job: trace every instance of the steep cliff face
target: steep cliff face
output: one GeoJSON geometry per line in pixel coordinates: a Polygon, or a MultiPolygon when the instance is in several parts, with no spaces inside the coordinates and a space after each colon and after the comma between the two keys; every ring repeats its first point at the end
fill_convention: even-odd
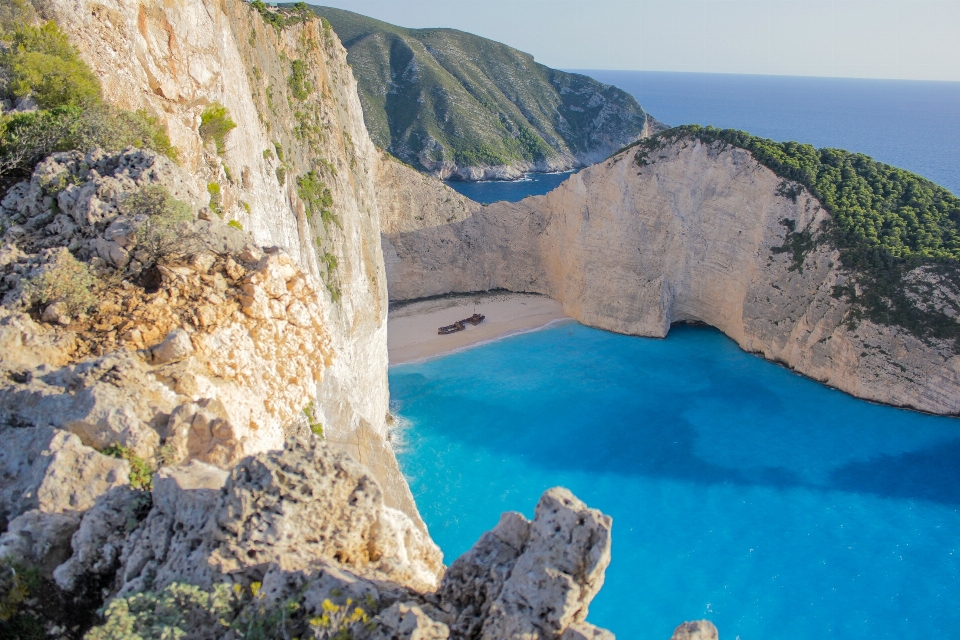
{"type": "Polygon", "coordinates": [[[547,294],[562,302],[567,313],[587,324],[623,333],[664,337],[673,322],[704,322],[720,329],[745,348],[861,398],[943,414],[960,413],[960,360],[949,343],[932,339],[920,340],[903,329],[862,320],[855,326],[847,321],[848,302],[833,295],[835,287],[847,283],[837,252],[824,242],[798,251],[801,232],[816,237],[830,216],[806,190],[793,199],[781,187],[782,180],[744,150],[681,140],[665,147],[640,164],[629,150],[575,175],[549,195],[477,208],[466,220],[419,226],[398,222],[385,229],[384,246],[392,299],[409,299],[449,292],[503,288],[547,294]]]}
{"type": "Polygon", "coordinates": [[[248,5],[237,0],[176,1],[172,2],[119,0],[70,2],[54,0],[45,4],[45,12],[60,24],[102,81],[105,99],[127,109],[144,109],[160,118],[180,153],[182,166],[193,175],[201,193],[218,184],[211,206],[249,230],[257,244],[282,247],[302,269],[322,279],[325,287],[317,297],[334,355],[316,389],[315,418],[322,423],[330,440],[358,456],[378,474],[390,504],[417,513],[387,441],[386,281],[379,246],[379,223],[373,176],[379,157],[364,127],[356,85],[337,37],[317,20],[300,21],[277,30],[248,5]],[[237,125],[221,150],[199,134],[202,112],[213,103],[224,104],[237,125]]]}

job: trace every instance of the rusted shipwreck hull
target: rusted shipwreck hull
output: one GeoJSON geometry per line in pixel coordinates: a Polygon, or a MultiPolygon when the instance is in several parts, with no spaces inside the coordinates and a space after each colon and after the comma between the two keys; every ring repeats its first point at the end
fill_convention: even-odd
{"type": "Polygon", "coordinates": [[[450,325],[443,326],[438,329],[438,335],[445,335],[463,331],[466,327],[466,323],[469,323],[475,326],[481,323],[485,319],[485,315],[474,313],[471,317],[460,320],[450,325]]]}

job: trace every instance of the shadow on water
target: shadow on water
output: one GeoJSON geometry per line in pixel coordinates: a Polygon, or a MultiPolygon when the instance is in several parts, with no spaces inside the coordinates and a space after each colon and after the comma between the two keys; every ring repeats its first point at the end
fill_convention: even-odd
{"type": "Polygon", "coordinates": [[[470,447],[523,458],[524,463],[545,469],[656,478],[703,484],[723,484],[849,492],[954,505],[960,504],[960,421],[874,405],[832,390],[743,352],[716,330],[701,328],[676,329],[666,341],[621,336],[611,348],[600,349],[593,331],[609,342],[609,334],[577,326],[569,330],[571,340],[558,339],[563,328],[525,337],[516,348],[505,340],[468,353],[391,371],[391,388],[422,419],[420,428],[441,430],[444,439],[470,447]]]}

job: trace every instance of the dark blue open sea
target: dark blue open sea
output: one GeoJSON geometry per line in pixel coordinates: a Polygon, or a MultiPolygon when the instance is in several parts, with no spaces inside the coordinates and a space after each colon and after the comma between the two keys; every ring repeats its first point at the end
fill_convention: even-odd
{"type": "MultiPolygon", "coordinates": [[[[543,489],[565,485],[590,505],[613,516],[613,560],[588,619],[615,632],[621,640],[665,640],[680,621],[709,617],[725,640],[762,640],[958,638],[960,631],[960,419],[929,416],[860,401],[746,353],[714,328],[678,326],[663,340],[622,336],[569,323],[491,343],[422,363],[393,366],[389,372],[393,408],[402,419],[400,461],[431,534],[451,562],[511,508],[530,516],[543,489]]],[[[592,72],[593,76],[635,92],[649,112],[671,124],[693,122],[745,129],[759,135],[848,148],[909,169],[960,192],[960,84],[592,72]]],[[[487,183],[487,199],[499,199],[495,183],[487,183]]]]}
{"type": "MultiPolygon", "coordinates": [[[[669,125],[698,124],[745,130],[752,134],[780,141],[794,140],[820,147],[834,147],[864,153],[882,162],[913,171],[960,195],[960,82],[937,82],[718,74],[586,70],[576,70],[603,82],[617,86],[631,93],[650,114],[669,125]]],[[[463,194],[478,201],[513,200],[545,193],[559,184],[567,175],[533,175],[525,182],[504,185],[496,183],[448,183],[463,194]]]]}

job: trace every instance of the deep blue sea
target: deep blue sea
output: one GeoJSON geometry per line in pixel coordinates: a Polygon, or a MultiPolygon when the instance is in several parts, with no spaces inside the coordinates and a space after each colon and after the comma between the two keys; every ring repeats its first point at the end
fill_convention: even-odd
{"type": "Polygon", "coordinates": [[[565,485],[591,506],[613,515],[613,560],[605,584],[591,608],[589,620],[613,630],[621,640],[665,640],[681,621],[707,617],[716,623],[724,640],[890,639],[959,637],[960,615],[960,420],[934,417],[862,402],[746,353],[713,328],[678,326],[663,340],[623,336],[570,323],[509,338],[423,363],[392,366],[389,382],[395,410],[403,419],[400,461],[431,534],[451,561],[497,523],[501,511],[515,509],[530,517],[541,492],[554,485],[565,485]]]}
{"type": "MultiPolygon", "coordinates": [[[[576,70],[600,81],[617,86],[631,93],[650,114],[669,125],[698,124],[745,130],[750,133],[780,141],[794,140],[820,147],[836,147],[869,155],[880,161],[913,171],[960,195],[960,82],[936,82],[749,75],[589,70],[576,70]]],[[[526,196],[543,194],[567,177],[530,175],[532,182],[521,182],[512,187],[501,187],[494,183],[448,183],[463,194],[481,202],[521,199],[526,196]]]]}

